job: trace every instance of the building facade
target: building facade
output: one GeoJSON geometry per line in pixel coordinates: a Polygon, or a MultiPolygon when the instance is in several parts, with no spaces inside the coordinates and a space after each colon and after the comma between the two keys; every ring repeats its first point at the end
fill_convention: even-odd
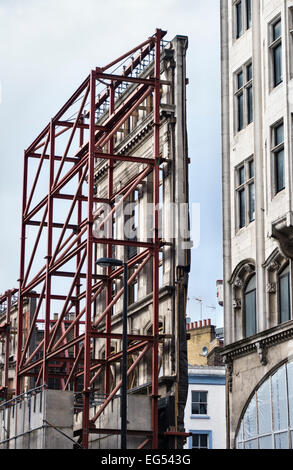
{"type": "Polygon", "coordinates": [[[185,412],[185,427],[187,432],[191,433],[191,436],[187,438],[187,442],[185,446],[188,449],[223,449],[226,447],[225,430],[225,369],[223,366],[189,366],[188,373],[188,394],[185,412]]]}
{"type": "Polygon", "coordinates": [[[186,442],[185,448],[190,449],[224,449],[226,446],[225,433],[226,427],[225,404],[225,367],[220,353],[223,347],[223,339],[214,325],[211,324],[211,319],[201,321],[187,323],[188,344],[188,393],[184,421],[186,432],[192,433],[186,442]]]}
{"type": "Polygon", "coordinates": [[[292,448],[293,406],[292,386],[293,334],[292,307],[292,250],[293,216],[292,195],[293,173],[292,169],[293,53],[293,2],[281,0],[221,0],[222,119],[223,205],[223,232],[225,343],[224,355],[227,367],[227,445],[231,448],[292,448]]]}

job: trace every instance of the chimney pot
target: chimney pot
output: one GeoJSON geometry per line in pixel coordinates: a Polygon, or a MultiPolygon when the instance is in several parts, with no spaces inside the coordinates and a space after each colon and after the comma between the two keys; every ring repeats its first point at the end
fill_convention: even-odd
{"type": "Polygon", "coordinates": [[[199,321],[199,328],[203,327],[202,326],[202,321],[199,321]]]}

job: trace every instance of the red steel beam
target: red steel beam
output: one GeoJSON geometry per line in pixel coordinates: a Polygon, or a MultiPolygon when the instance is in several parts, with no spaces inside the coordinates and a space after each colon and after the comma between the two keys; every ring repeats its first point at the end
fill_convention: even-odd
{"type": "Polygon", "coordinates": [[[128,354],[135,353],[139,354],[127,373],[131,374],[148,350],[152,350],[152,431],[147,433],[142,430],[141,435],[151,438],[153,449],[158,447],[158,341],[163,339],[158,332],[159,304],[159,249],[163,245],[158,235],[158,211],[154,211],[154,234],[151,242],[135,240],[115,239],[111,234],[113,226],[113,214],[147,176],[153,173],[153,204],[159,204],[159,166],[162,161],[159,151],[160,109],[160,57],[161,40],[167,32],[156,30],[156,34],[103,68],[98,68],[91,73],[26,151],[24,160],[19,298],[18,307],[17,378],[16,393],[21,394],[22,377],[34,375],[46,385],[52,373],[52,367],[60,368],[63,363],[67,365],[64,371],[53,374],[61,379],[63,390],[72,382],[75,388],[78,377],[83,377],[83,406],[82,439],[83,447],[88,448],[89,432],[104,432],[92,428],[89,416],[89,396],[91,387],[98,375],[104,371],[104,392],[108,396],[92,421],[93,423],[113,398],[121,386],[120,380],[110,392],[110,364],[121,360],[121,351],[111,355],[111,341],[121,339],[122,334],[112,332],[112,308],[123,293],[122,288],[113,298],[112,281],[123,274],[123,269],[107,269],[106,276],[96,275],[94,265],[95,255],[94,250],[97,245],[105,245],[107,257],[113,257],[113,246],[132,246],[140,248],[141,252],[128,262],[128,266],[137,268],[127,281],[129,286],[148,261],[153,263],[153,326],[152,335],[128,335],[128,340],[136,343],[128,346],[128,354]],[[153,121],[154,145],[153,158],[143,158],[132,155],[115,155],[114,135],[150,93],[154,93],[153,121]],[[114,187],[114,162],[122,162],[147,166],[117,191],[114,187]],[[106,163],[108,187],[106,197],[100,198],[94,195],[95,175],[95,161],[100,158],[106,163]],[[45,160],[49,160],[49,182],[48,195],[30,208],[45,160]],[[93,225],[99,212],[94,213],[94,204],[111,204],[111,211],[99,225],[99,230],[107,224],[110,235],[106,238],[94,236],[93,225]],[[26,340],[23,346],[23,308],[25,296],[39,299],[26,340]],[[46,265],[28,281],[42,233],[46,227],[46,265]],[[155,48],[155,60],[151,78],[131,77],[132,70],[155,48]],[[40,321],[44,322],[44,338],[26,360],[26,357],[33,330],[40,321]],[[64,217],[64,223],[55,219],[54,199],[70,200],[71,204],[64,217]],[[105,341],[105,359],[97,360],[92,357],[91,339],[100,338],[105,341]],[[26,225],[34,225],[39,227],[30,257],[27,262],[26,225]],[[69,287],[61,295],[53,291],[52,277],[74,278],[69,287]],[[95,312],[93,304],[106,287],[106,306],[103,313],[93,322],[95,312]],[[112,66],[117,64],[134,53],[138,53],[121,74],[105,73],[112,66]],[[31,156],[40,160],[31,184],[31,189],[28,198],[28,160],[31,156]],[[96,109],[109,98],[110,103],[108,113],[101,121],[102,125],[96,124],[96,109]],[[119,103],[115,110],[115,90],[124,81],[132,84],[129,92],[119,98],[119,103]],[[62,301],[61,314],[55,323],[51,318],[52,300],[62,301]],[[57,137],[69,130],[63,151],[56,155],[57,137]],[[100,96],[96,97],[96,84],[99,79],[109,81],[106,91],[100,96]],[[80,103],[73,122],[68,122],[65,115],[79,99],[80,103]],[[74,319],[65,326],[64,319],[70,308],[74,308],[74,319]],[[79,146],[69,157],[69,151],[79,131],[79,146]],[[62,189],[73,182],[77,190],[61,193],[62,189]],[[38,318],[43,301],[45,305],[45,320],[38,318]],[[43,207],[45,211],[40,221],[32,219],[43,207]],[[71,168],[61,177],[65,162],[72,164],[71,168]],[[88,186],[87,196],[81,191],[85,180],[88,186]],[[41,294],[32,290],[43,282],[41,294]],[[75,261],[75,270],[64,266],[75,261]],[[61,230],[59,237],[53,239],[56,230],[61,230]],[[86,129],[89,133],[88,141],[83,138],[86,129]],[[66,230],[73,231],[64,241],[66,230]],[[102,328],[97,329],[104,318],[106,323],[102,328]],[[80,334],[80,323],[84,325],[84,333],[80,334]],[[89,96],[89,109],[84,109],[89,96]],[[37,353],[41,354],[40,359],[34,360],[37,353]],[[68,357],[69,350],[73,351],[73,357],[68,357]],[[120,195],[120,202],[116,203],[115,198],[120,195]],[[86,273],[82,272],[83,263],[86,267],[86,273]],[[76,222],[71,220],[76,212],[76,222]],[[73,340],[67,337],[73,333],[73,340]],[[41,153],[37,153],[38,148],[42,148],[41,153]],[[54,365],[52,361],[62,361],[54,365]],[[56,131],[58,125],[62,131],[56,131]]]}

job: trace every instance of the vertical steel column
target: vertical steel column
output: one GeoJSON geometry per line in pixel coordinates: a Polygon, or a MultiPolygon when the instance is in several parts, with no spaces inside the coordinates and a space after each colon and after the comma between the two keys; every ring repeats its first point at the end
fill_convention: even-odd
{"type": "MultiPolygon", "coordinates": [[[[82,201],[78,197],[77,206],[77,221],[78,233],[80,233],[80,227],[82,220],[82,201]]],[[[81,148],[84,143],[84,130],[81,126],[79,136],[79,147],[81,148]]],[[[75,292],[78,299],[81,291],[80,286],[80,278],[78,277],[77,279],[75,292]]],[[[79,317],[80,311],[80,305],[79,301],[76,301],[75,310],[75,318],[79,317]]],[[[74,337],[79,337],[79,321],[77,321],[74,327],[74,337]]],[[[78,343],[74,347],[74,357],[79,357],[79,348],[81,347],[78,343]]],[[[76,257],[76,271],[79,265],[81,256],[79,250],[76,257]]],[[[73,387],[73,391],[78,391],[78,384],[77,380],[74,380],[73,387]]],[[[82,175],[82,169],[80,169],[78,175],[79,182],[81,181],[82,175]]],[[[77,248],[81,243],[80,237],[77,241],[77,248]]],[[[84,121],[83,117],[82,116],[80,120],[82,124],[84,121]]],[[[80,197],[82,194],[82,187],[80,190],[80,197]]]]}
{"type": "Polygon", "coordinates": [[[84,365],[83,380],[84,384],[83,389],[83,424],[82,443],[84,448],[87,449],[89,441],[89,417],[90,395],[90,374],[91,352],[91,334],[92,322],[91,318],[92,308],[92,280],[93,258],[93,224],[94,220],[93,215],[93,201],[94,197],[93,193],[94,181],[95,151],[95,106],[96,84],[96,75],[94,71],[91,71],[90,78],[90,117],[89,140],[88,173],[88,203],[87,226],[87,255],[86,278],[86,299],[85,322],[84,357],[84,365]]]}
{"type": "Polygon", "coordinates": [[[158,448],[158,341],[159,319],[159,240],[158,236],[159,224],[159,174],[160,130],[160,54],[161,30],[156,29],[156,36],[155,53],[154,76],[155,80],[154,99],[154,157],[157,161],[153,171],[153,215],[154,219],[153,236],[154,249],[153,254],[153,336],[155,338],[152,351],[152,421],[153,439],[152,446],[154,449],[158,448]]]}
{"type": "MultiPolygon", "coordinates": [[[[106,359],[105,373],[104,390],[105,396],[108,396],[110,392],[110,366],[107,361],[111,353],[111,338],[107,337],[105,341],[105,361],[106,359]]],[[[109,159],[108,166],[108,198],[110,202],[113,194],[113,161],[109,159]]],[[[115,92],[114,87],[112,82],[109,88],[109,117],[114,113],[114,108],[115,92]]],[[[106,300],[106,304],[107,306],[111,303],[112,299],[112,282],[110,279],[107,281],[106,300]]],[[[111,334],[111,321],[113,309],[111,308],[107,314],[106,319],[106,332],[111,334]]],[[[107,234],[107,238],[113,238],[113,228],[112,217],[110,217],[106,225],[107,234]]],[[[107,244],[107,252],[106,254],[107,258],[112,258],[113,253],[112,244],[107,244]]],[[[114,139],[112,136],[109,142],[109,153],[112,154],[114,153],[114,139]]],[[[112,269],[111,265],[107,269],[107,275],[110,276],[112,269]]]]}
{"type": "Polygon", "coordinates": [[[21,382],[22,380],[19,374],[22,353],[23,335],[23,302],[22,287],[22,283],[24,279],[25,260],[26,242],[26,225],[24,220],[24,216],[27,203],[27,194],[28,172],[28,157],[25,151],[24,156],[23,183],[22,209],[21,222],[21,237],[20,260],[20,271],[19,284],[18,303],[17,326],[17,347],[16,370],[16,395],[19,395],[21,392],[21,382]]]}
{"type": "Polygon", "coordinates": [[[123,312],[122,325],[123,329],[122,334],[122,368],[121,379],[122,381],[121,392],[121,449],[127,449],[127,365],[127,349],[128,345],[127,334],[128,334],[127,329],[128,303],[128,267],[127,262],[124,265],[124,278],[123,282],[124,286],[123,303],[123,312]]]}
{"type": "Polygon", "coordinates": [[[6,334],[5,352],[4,373],[4,383],[6,398],[7,401],[8,399],[8,374],[9,368],[8,366],[10,350],[10,326],[11,304],[11,291],[7,291],[7,299],[6,320],[6,334]]]}
{"type": "Polygon", "coordinates": [[[52,256],[53,232],[53,197],[52,192],[54,181],[54,171],[55,149],[55,124],[53,120],[51,120],[50,127],[50,144],[49,167],[49,178],[48,199],[47,204],[48,210],[47,233],[47,244],[46,267],[46,273],[45,284],[46,288],[45,295],[45,317],[44,336],[42,381],[43,386],[48,386],[48,365],[46,360],[46,356],[49,342],[50,326],[51,300],[51,275],[49,270],[52,256]]]}

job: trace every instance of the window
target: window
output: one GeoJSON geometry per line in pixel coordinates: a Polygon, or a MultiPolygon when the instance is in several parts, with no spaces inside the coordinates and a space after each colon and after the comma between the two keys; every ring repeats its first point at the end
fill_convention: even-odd
{"type": "Polygon", "coordinates": [[[250,158],[242,164],[236,170],[236,193],[237,203],[238,219],[237,228],[240,229],[247,225],[255,219],[255,203],[254,180],[254,160],[250,158]]]}
{"type": "Polygon", "coordinates": [[[290,268],[288,264],[281,272],[279,275],[279,309],[280,323],[282,323],[290,320],[291,316],[290,299],[290,268]]]}
{"type": "Polygon", "coordinates": [[[252,73],[253,75],[252,63],[250,62],[244,65],[241,69],[236,72],[235,77],[235,90],[236,122],[235,131],[238,132],[248,125],[253,121],[253,84],[252,80],[253,78],[252,73]]]}
{"type": "Polygon", "coordinates": [[[192,435],[192,448],[197,449],[207,449],[209,448],[208,437],[209,437],[208,434],[195,433],[193,434],[192,435]]]}
{"type": "Polygon", "coordinates": [[[252,22],[251,5],[251,0],[238,0],[234,2],[235,25],[235,38],[237,39],[242,36],[242,35],[246,29],[247,31],[251,26],[252,22]]]}
{"type": "Polygon", "coordinates": [[[191,411],[192,415],[206,415],[207,413],[207,392],[203,391],[192,391],[192,398],[191,411]]]}
{"type": "Polygon", "coordinates": [[[285,188],[285,178],[284,155],[284,130],[283,121],[272,128],[272,144],[273,166],[274,193],[276,194],[285,188]]]}
{"type": "Polygon", "coordinates": [[[260,386],[248,404],[236,435],[236,449],[292,449],[293,425],[293,362],[289,362],[281,367],[260,386]]]}
{"type": "Polygon", "coordinates": [[[272,80],[272,88],[277,86],[283,81],[282,74],[282,30],[281,19],[279,18],[270,25],[270,47],[269,45],[271,57],[272,80]]]}
{"type": "Polygon", "coordinates": [[[250,279],[246,287],[244,295],[245,320],[245,336],[248,337],[256,334],[256,277],[254,274],[250,279]]]}

